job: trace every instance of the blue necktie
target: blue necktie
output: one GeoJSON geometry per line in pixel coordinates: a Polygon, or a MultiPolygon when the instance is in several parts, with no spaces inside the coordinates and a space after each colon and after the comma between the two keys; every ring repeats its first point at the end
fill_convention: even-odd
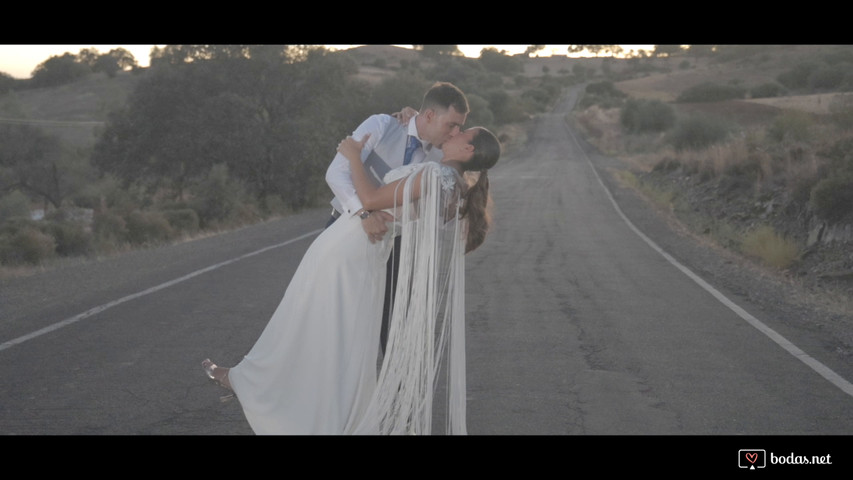
{"type": "Polygon", "coordinates": [[[407,145],[405,151],[404,160],[403,165],[407,165],[411,162],[414,151],[421,147],[421,142],[415,137],[410,135],[408,138],[407,145]]]}

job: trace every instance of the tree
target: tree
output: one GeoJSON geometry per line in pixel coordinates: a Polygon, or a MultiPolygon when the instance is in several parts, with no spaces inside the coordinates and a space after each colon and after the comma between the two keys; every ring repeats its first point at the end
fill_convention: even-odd
{"type": "Polygon", "coordinates": [[[675,56],[684,52],[684,50],[681,45],[655,45],[654,50],[654,56],[661,57],[670,57],[675,56]]]}
{"type": "Polygon", "coordinates": [[[61,56],[52,56],[37,66],[32,73],[31,82],[32,86],[37,87],[45,87],[61,85],[72,81],[83,76],[90,74],[92,70],[87,64],[79,62],[76,56],[70,53],[66,53],[61,56]]]}
{"type": "Polygon", "coordinates": [[[489,71],[510,75],[522,72],[524,67],[522,60],[519,58],[507,55],[505,51],[498,51],[495,47],[490,47],[481,50],[479,62],[489,71]]]}
{"type": "Polygon", "coordinates": [[[145,185],[151,191],[166,189],[178,200],[208,175],[214,165],[223,165],[229,175],[244,183],[250,193],[262,202],[270,195],[278,195],[294,207],[306,205],[331,156],[328,147],[345,135],[355,122],[351,113],[357,111],[359,120],[365,112],[357,106],[369,95],[349,92],[352,87],[350,76],[358,70],[354,62],[348,55],[333,54],[320,47],[262,46],[171,46],[151,54],[158,62],[146,79],[138,84],[125,109],[111,117],[93,155],[93,163],[104,172],[112,173],[126,182],[145,185]]]}
{"type": "Polygon", "coordinates": [[[420,51],[422,55],[428,58],[437,58],[441,56],[461,56],[462,54],[457,45],[413,45],[413,49],[420,51]]]}
{"type": "Polygon", "coordinates": [[[547,45],[531,45],[525,50],[524,55],[527,57],[529,57],[535,53],[539,51],[544,49],[547,45]]]}
{"type": "Polygon", "coordinates": [[[0,194],[16,189],[26,191],[45,200],[56,208],[60,208],[64,199],[76,192],[85,184],[88,173],[84,158],[64,150],[58,137],[46,134],[36,128],[26,125],[0,125],[0,194]]]}
{"type": "Polygon", "coordinates": [[[0,94],[5,93],[14,88],[17,82],[15,78],[10,75],[0,71],[0,94]]]}
{"type": "Polygon", "coordinates": [[[124,71],[138,66],[134,57],[130,52],[123,48],[116,48],[103,55],[99,55],[91,66],[94,72],[104,72],[110,77],[114,77],[118,71],[124,71]]]}
{"type": "Polygon", "coordinates": [[[705,57],[711,57],[715,52],[715,45],[690,45],[686,49],[687,53],[696,58],[705,57]]]}
{"type": "Polygon", "coordinates": [[[595,56],[601,56],[605,55],[614,56],[621,54],[623,50],[620,45],[571,45],[567,48],[569,53],[580,53],[584,51],[587,51],[591,53],[595,56]]]}
{"type": "Polygon", "coordinates": [[[198,143],[204,137],[199,135],[199,129],[210,128],[199,121],[199,113],[205,99],[215,96],[219,90],[216,76],[209,73],[209,66],[202,62],[181,68],[165,68],[152,70],[147,78],[139,84],[129,99],[126,108],[111,114],[104,132],[94,148],[92,159],[93,165],[105,172],[109,172],[124,180],[126,184],[138,183],[153,191],[162,187],[169,187],[177,199],[183,196],[187,182],[199,177],[209,170],[211,163],[198,153],[198,143]]]}

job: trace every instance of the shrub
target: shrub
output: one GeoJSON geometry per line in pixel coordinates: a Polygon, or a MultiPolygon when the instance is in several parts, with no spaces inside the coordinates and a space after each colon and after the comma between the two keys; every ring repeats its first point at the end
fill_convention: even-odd
{"type": "Polygon", "coordinates": [[[135,210],[126,217],[128,236],[128,240],[134,244],[147,244],[163,242],[169,239],[174,235],[174,231],[164,215],[160,212],[135,210]]]}
{"type": "Polygon", "coordinates": [[[774,141],[781,142],[786,141],[804,142],[809,140],[814,122],[813,118],[808,113],[796,111],[787,111],[774,119],[767,133],[769,138],[774,141]]]}
{"type": "Polygon", "coordinates": [[[603,108],[609,108],[620,107],[624,102],[627,95],[616,88],[611,81],[605,81],[589,84],[585,89],[585,94],[579,103],[579,107],[584,108],[594,105],[599,105],[603,108]]]}
{"type": "Polygon", "coordinates": [[[528,88],[521,95],[521,99],[524,100],[526,105],[530,106],[532,111],[544,111],[551,99],[549,92],[540,88],[528,88]]]}
{"type": "Polygon", "coordinates": [[[623,127],[632,133],[661,132],[671,128],[675,123],[676,117],[674,111],[671,106],[658,100],[642,100],[630,99],[626,103],[621,112],[620,121],[623,127]]]}
{"type": "Polygon", "coordinates": [[[679,95],[676,101],[684,103],[693,103],[712,102],[736,99],[745,98],[745,90],[741,87],[726,85],[720,85],[708,83],[704,83],[687,89],[679,95]]]}
{"type": "Polygon", "coordinates": [[[52,235],[56,242],[56,253],[63,256],[89,255],[93,250],[93,238],[92,233],[86,230],[80,223],[52,221],[45,224],[47,231],[52,235]]]}
{"type": "Polygon", "coordinates": [[[477,125],[490,126],[494,124],[494,115],[486,99],[476,94],[467,95],[470,108],[470,112],[467,118],[467,122],[472,125],[477,125]]]}
{"type": "Polygon", "coordinates": [[[814,89],[830,90],[838,88],[845,79],[847,73],[845,68],[841,65],[834,65],[832,66],[823,66],[817,69],[810,75],[808,79],[810,87],[814,89]]]}
{"type": "Polygon", "coordinates": [[[770,82],[759,85],[750,89],[749,94],[751,98],[770,98],[777,97],[783,94],[784,88],[780,85],[776,83],[770,82]]]}
{"type": "Polygon", "coordinates": [[[700,115],[696,114],[688,117],[678,122],[669,136],[668,141],[676,150],[697,150],[724,141],[728,136],[732,129],[726,121],[718,117],[706,115],[700,115]]]}
{"type": "Polygon", "coordinates": [[[33,227],[27,226],[14,233],[0,236],[0,261],[4,264],[11,265],[28,264],[37,265],[54,256],[56,245],[54,238],[33,227]]]}
{"type": "Polygon", "coordinates": [[[109,244],[116,246],[127,241],[128,235],[127,223],[123,217],[110,211],[97,212],[94,218],[93,229],[94,235],[101,244],[109,244]]]}
{"type": "Polygon", "coordinates": [[[29,217],[30,209],[30,202],[26,195],[17,190],[16,190],[0,198],[0,222],[16,217],[29,217]]]}
{"type": "Polygon", "coordinates": [[[169,209],[162,212],[169,224],[176,232],[193,234],[199,230],[200,222],[198,214],[192,208],[183,208],[179,209],[169,209]]]}
{"type": "Polygon", "coordinates": [[[585,90],[586,94],[594,95],[618,98],[622,98],[627,97],[625,93],[617,89],[612,82],[606,81],[588,84],[585,90]]]}
{"type": "Polygon", "coordinates": [[[839,139],[827,148],[819,153],[829,159],[831,169],[834,174],[853,174],[853,136],[846,136],[839,139]]]}
{"type": "Polygon", "coordinates": [[[778,81],[787,88],[792,89],[804,88],[808,86],[810,75],[819,67],[813,62],[805,62],[797,65],[777,76],[778,81]]]}
{"type": "Polygon", "coordinates": [[[195,188],[195,196],[192,202],[193,209],[197,212],[203,228],[209,228],[227,220],[237,211],[239,205],[245,197],[244,188],[240,182],[231,178],[226,165],[219,164],[212,167],[206,179],[195,188]]]}
{"type": "Polygon", "coordinates": [[[652,170],[656,172],[660,172],[667,173],[677,170],[682,167],[681,162],[677,159],[672,158],[667,156],[662,159],[653,166],[652,170]]]}
{"type": "Polygon", "coordinates": [[[839,127],[845,129],[853,129],[853,96],[847,95],[836,97],[835,102],[829,106],[830,116],[831,120],[839,127]]]}
{"type": "Polygon", "coordinates": [[[277,215],[291,213],[292,211],[291,207],[282,199],[280,195],[271,194],[264,197],[262,204],[262,211],[267,214],[277,215]]]}
{"type": "Polygon", "coordinates": [[[810,202],[817,216],[822,219],[830,223],[835,223],[845,218],[853,212],[853,175],[849,174],[843,175],[833,175],[818,182],[811,191],[810,202]]]}
{"type": "Polygon", "coordinates": [[[760,259],[767,265],[781,269],[787,268],[794,263],[798,256],[798,248],[796,243],[777,234],[773,228],[765,225],[766,226],[760,226],[746,234],[743,239],[742,246],[743,253],[760,259]]]}
{"type": "Polygon", "coordinates": [[[496,90],[488,93],[486,97],[494,118],[495,123],[499,125],[520,121],[527,119],[527,115],[519,98],[502,90],[496,90]]]}

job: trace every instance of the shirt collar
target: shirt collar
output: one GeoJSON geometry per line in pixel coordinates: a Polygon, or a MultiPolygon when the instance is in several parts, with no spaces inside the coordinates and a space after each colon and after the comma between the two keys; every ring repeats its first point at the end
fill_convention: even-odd
{"type": "Polygon", "coordinates": [[[424,151],[427,152],[432,148],[432,145],[428,142],[419,137],[416,125],[416,121],[417,115],[413,116],[408,123],[408,135],[411,135],[418,139],[422,144],[424,151]]]}

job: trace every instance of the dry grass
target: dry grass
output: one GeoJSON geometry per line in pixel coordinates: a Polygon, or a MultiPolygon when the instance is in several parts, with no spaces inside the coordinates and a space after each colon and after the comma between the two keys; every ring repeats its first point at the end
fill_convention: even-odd
{"type": "Polygon", "coordinates": [[[791,266],[797,259],[799,255],[799,247],[797,243],[780,235],[770,226],[762,225],[746,233],[743,238],[741,250],[745,254],[759,259],[764,263],[769,266],[780,269],[785,269],[791,266]]]}
{"type": "Polygon", "coordinates": [[[846,93],[828,93],[824,94],[805,95],[748,100],[747,102],[774,107],[780,109],[793,110],[817,114],[827,114],[831,113],[830,106],[852,96],[846,93]]]}
{"type": "Polygon", "coordinates": [[[620,109],[616,108],[610,109],[601,109],[598,105],[594,105],[581,112],[573,114],[574,120],[577,124],[584,132],[588,140],[592,143],[601,151],[605,153],[614,154],[625,152],[625,146],[623,142],[624,137],[622,134],[620,124],[620,109]]]}
{"type": "Polygon", "coordinates": [[[612,172],[619,182],[628,187],[642,193],[645,198],[658,208],[671,212],[674,208],[674,202],[677,195],[674,191],[650,185],[640,180],[635,174],[628,170],[614,169],[612,172]]]}

